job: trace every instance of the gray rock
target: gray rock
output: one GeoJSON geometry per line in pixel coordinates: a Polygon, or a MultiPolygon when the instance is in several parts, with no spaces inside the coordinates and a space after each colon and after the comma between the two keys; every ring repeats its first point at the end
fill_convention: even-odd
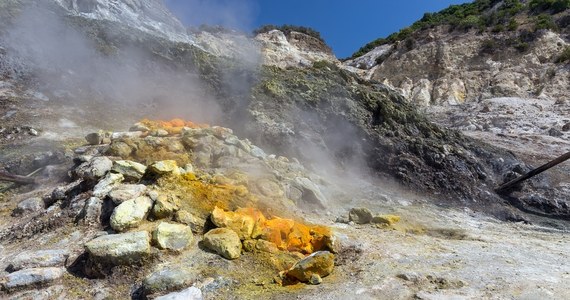
{"type": "Polygon", "coordinates": [[[44,199],[45,205],[49,206],[59,200],[63,200],[65,199],[70,195],[79,193],[82,187],[83,179],[79,179],[75,181],[64,186],[62,186],[58,187],[53,190],[49,199],[44,199]]]}
{"type": "Polygon", "coordinates": [[[179,292],[176,292],[170,293],[166,295],[155,298],[155,300],[202,300],[203,298],[202,293],[200,289],[196,287],[190,287],[188,288],[183,290],[179,292]]]}
{"type": "Polygon", "coordinates": [[[173,224],[165,222],[161,222],[153,232],[152,238],[154,243],[158,248],[179,251],[184,249],[190,245],[193,239],[192,229],[189,226],[180,224],[173,224]]]}
{"type": "Polygon", "coordinates": [[[114,187],[108,194],[109,198],[117,205],[129,200],[135,199],[143,195],[146,191],[146,186],[142,184],[119,184],[114,187]]]}
{"type": "Polygon", "coordinates": [[[93,196],[101,199],[105,198],[110,191],[114,188],[114,186],[123,181],[124,177],[120,174],[108,173],[105,178],[98,182],[93,189],[93,196]]]}
{"type": "Polygon", "coordinates": [[[96,197],[91,197],[86,201],[79,218],[83,224],[88,225],[95,225],[100,223],[101,216],[102,212],[103,202],[102,200],[96,197]]]}
{"type": "Polygon", "coordinates": [[[555,137],[559,137],[564,135],[561,131],[555,128],[551,128],[548,132],[549,135],[555,137]]]}
{"type": "Polygon", "coordinates": [[[354,222],[357,224],[367,224],[371,222],[373,218],[373,215],[371,211],[367,208],[354,208],[350,210],[349,215],[349,220],[354,222]]]}
{"type": "Polygon", "coordinates": [[[120,157],[125,158],[129,157],[132,154],[133,150],[127,143],[119,141],[120,142],[113,142],[109,147],[107,154],[120,157]]]}
{"type": "Polygon", "coordinates": [[[175,221],[190,226],[193,232],[200,232],[203,227],[204,227],[205,222],[206,221],[202,219],[197,217],[191,213],[185,210],[180,210],[176,212],[175,217],[175,221]]]}
{"type": "Polygon", "coordinates": [[[130,228],[136,227],[139,224],[146,218],[154,202],[149,198],[145,196],[142,196],[137,198],[126,201],[117,206],[113,212],[110,219],[110,224],[112,228],[116,231],[120,232],[130,228]]]}
{"type": "Polygon", "coordinates": [[[98,156],[100,157],[95,157],[90,161],[82,164],[76,168],[75,172],[78,177],[89,180],[97,180],[103,177],[112,169],[113,163],[108,157],[102,156],[98,156]]]}
{"type": "Polygon", "coordinates": [[[85,140],[87,141],[89,145],[98,145],[103,143],[104,135],[102,132],[97,132],[93,133],[90,133],[85,136],[85,140]]]}
{"type": "Polygon", "coordinates": [[[327,202],[326,197],[322,193],[319,187],[313,182],[309,179],[304,177],[296,177],[295,180],[296,185],[301,188],[302,194],[302,200],[307,203],[317,205],[321,207],[325,207],[325,203],[327,202]]]}
{"type": "Polygon", "coordinates": [[[267,157],[267,154],[260,148],[254,145],[252,145],[251,148],[251,150],[249,151],[251,155],[257,158],[264,159],[267,157]]]}
{"type": "Polygon", "coordinates": [[[97,263],[113,265],[126,265],[138,263],[142,259],[151,253],[150,236],[147,232],[129,232],[129,233],[105,235],[94,239],[85,244],[85,247],[90,259],[97,263]]]}
{"type": "Polygon", "coordinates": [[[562,131],[566,132],[569,131],[570,131],[570,123],[567,123],[562,126],[562,131]]]}
{"type": "Polygon", "coordinates": [[[204,236],[203,242],[205,247],[215,252],[223,257],[227,259],[235,259],[241,257],[241,250],[242,246],[241,241],[237,233],[230,229],[224,228],[218,228],[208,231],[204,236]]]}
{"type": "Polygon", "coordinates": [[[141,123],[136,123],[128,130],[130,131],[134,131],[134,132],[138,131],[145,132],[149,131],[150,129],[143,124],[141,123]]]}
{"type": "Polygon", "coordinates": [[[112,141],[120,139],[127,139],[138,138],[142,136],[143,134],[143,132],[139,131],[131,131],[129,132],[113,132],[110,137],[112,141]]]}
{"type": "Polygon", "coordinates": [[[66,260],[70,253],[66,250],[60,249],[58,250],[48,250],[30,251],[26,251],[22,252],[12,259],[8,269],[13,272],[14,271],[18,271],[22,269],[45,267],[60,267],[64,266],[66,260]]]}
{"type": "Polygon", "coordinates": [[[49,268],[37,268],[21,270],[7,275],[4,279],[0,281],[3,289],[8,291],[12,291],[29,287],[35,287],[47,284],[61,278],[64,274],[64,269],[60,268],[51,267],[49,268]]]}
{"type": "Polygon", "coordinates": [[[141,179],[146,171],[146,166],[136,162],[127,160],[119,160],[114,162],[111,171],[124,175],[125,180],[130,181],[137,181],[141,179]]]}
{"type": "Polygon", "coordinates": [[[196,275],[192,273],[190,269],[182,268],[166,268],[155,272],[148,276],[143,282],[143,286],[145,294],[152,294],[160,292],[167,292],[187,287],[196,279],[196,275]]]}
{"type": "Polygon", "coordinates": [[[45,206],[43,199],[36,197],[32,198],[31,198],[21,201],[17,206],[15,210],[14,208],[13,215],[15,216],[19,216],[28,213],[38,212],[44,209],[44,204],[45,206]]]}

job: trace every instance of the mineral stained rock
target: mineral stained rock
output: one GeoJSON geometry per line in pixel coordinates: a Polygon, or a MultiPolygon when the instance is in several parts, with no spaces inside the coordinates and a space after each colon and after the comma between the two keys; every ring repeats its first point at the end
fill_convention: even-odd
{"type": "Polygon", "coordinates": [[[215,252],[225,258],[230,260],[239,258],[241,256],[241,252],[242,246],[241,241],[237,233],[230,229],[226,228],[216,228],[218,229],[213,229],[204,235],[204,239],[203,242],[205,247],[215,252]]]}
{"type": "Polygon", "coordinates": [[[112,265],[126,265],[139,263],[142,259],[150,254],[151,250],[150,242],[151,240],[150,235],[146,232],[129,232],[129,233],[105,235],[94,239],[85,244],[86,250],[92,260],[98,263],[112,265]]]}
{"type": "Polygon", "coordinates": [[[287,276],[298,280],[302,282],[314,282],[315,278],[311,280],[314,275],[317,275],[322,278],[327,276],[333,271],[334,265],[334,255],[327,251],[320,251],[312,254],[296,263],[286,274],[287,276]]]}
{"type": "Polygon", "coordinates": [[[189,246],[193,239],[192,229],[189,226],[180,224],[174,224],[165,222],[161,222],[153,232],[152,237],[154,245],[155,243],[160,249],[164,249],[175,250],[179,251],[189,246]]]}

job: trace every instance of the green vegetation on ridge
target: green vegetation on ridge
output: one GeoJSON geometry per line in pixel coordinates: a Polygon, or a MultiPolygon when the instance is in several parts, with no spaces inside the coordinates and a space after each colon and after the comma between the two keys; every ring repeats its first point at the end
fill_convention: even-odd
{"type": "Polygon", "coordinates": [[[551,15],[562,12],[570,8],[570,0],[533,0],[529,1],[513,0],[477,0],[472,2],[459,5],[452,5],[442,11],[434,13],[425,13],[421,19],[410,26],[402,29],[398,32],[392,34],[385,38],[379,38],[365,45],[352,55],[351,58],[355,58],[363,55],[377,47],[382,45],[407,40],[414,32],[448,24],[450,30],[466,30],[475,28],[482,32],[488,30],[495,33],[507,30],[512,31],[516,30],[519,25],[515,17],[524,12],[533,15],[534,29],[539,30],[544,29],[557,30],[559,26],[554,21],[551,15]]]}

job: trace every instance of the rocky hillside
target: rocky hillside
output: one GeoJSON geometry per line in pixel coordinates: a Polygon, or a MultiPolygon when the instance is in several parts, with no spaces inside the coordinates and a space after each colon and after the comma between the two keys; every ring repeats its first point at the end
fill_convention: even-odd
{"type": "Polygon", "coordinates": [[[497,97],[508,97],[564,99],[569,95],[569,36],[570,4],[566,1],[480,1],[452,6],[438,13],[425,15],[420,21],[385,39],[379,39],[365,46],[344,63],[361,70],[365,77],[384,83],[400,91],[405,97],[422,106],[455,104],[497,97]]]}
{"type": "MultiPolygon", "coordinates": [[[[540,177],[499,196],[494,190],[499,184],[530,169],[517,155],[433,123],[389,83],[365,79],[338,62],[320,38],[296,31],[269,30],[253,38],[228,30],[183,30],[159,1],[48,1],[0,0],[0,175],[3,182],[0,188],[0,298],[114,298],[157,299],[346,298],[362,295],[371,298],[427,298],[439,296],[483,298],[498,290],[506,297],[516,294],[537,295],[564,293],[568,278],[545,282],[552,262],[564,260],[570,207],[567,200],[570,191],[552,176],[540,177]],[[528,289],[506,283],[493,267],[473,270],[492,261],[528,289]],[[533,243],[520,245],[510,239],[520,229],[533,243]],[[543,244],[544,260],[536,259],[533,245],[543,244]],[[474,246],[491,250],[480,255],[472,253],[474,246]],[[522,260],[508,258],[514,248],[522,260]],[[544,286],[544,293],[531,290],[535,285],[544,286]],[[530,262],[536,268],[520,269],[530,262]]],[[[570,271],[564,265],[556,270],[557,277],[570,271]]]]}

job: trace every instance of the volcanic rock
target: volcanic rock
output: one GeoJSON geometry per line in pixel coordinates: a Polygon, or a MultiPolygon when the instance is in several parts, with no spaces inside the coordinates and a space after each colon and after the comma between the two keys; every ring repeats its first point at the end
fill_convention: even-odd
{"type": "Polygon", "coordinates": [[[322,278],[327,276],[333,271],[334,265],[334,255],[327,251],[318,251],[303,259],[296,263],[286,274],[289,277],[294,278],[302,282],[310,282],[313,275],[317,275],[322,278]]]}
{"type": "Polygon", "coordinates": [[[93,189],[93,196],[101,199],[105,198],[110,191],[114,188],[114,186],[123,181],[124,177],[120,174],[108,173],[105,177],[97,183],[93,189]]]}
{"type": "Polygon", "coordinates": [[[44,209],[44,204],[45,206],[43,199],[41,198],[33,197],[35,198],[31,198],[21,201],[17,206],[15,210],[14,208],[13,214],[14,216],[18,216],[22,215],[26,213],[31,213],[40,211],[44,209]]]}
{"type": "Polygon", "coordinates": [[[175,196],[171,195],[160,194],[156,198],[154,206],[152,212],[153,217],[157,219],[168,218],[172,217],[177,210],[178,210],[180,205],[179,200],[175,196]]]}
{"type": "Polygon", "coordinates": [[[136,162],[127,160],[120,160],[114,162],[111,171],[124,175],[125,180],[130,181],[137,181],[142,178],[146,171],[146,166],[136,162]]]}
{"type": "Polygon", "coordinates": [[[85,140],[87,141],[89,145],[99,145],[103,143],[104,135],[102,132],[97,132],[93,133],[90,133],[85,136],[85,140]]]}
{"type": "Polygon", "coordinates": [[[349,220],[354,222],[357,224],[366,224],[371,222],[373,218],[373,215],[371,211],[367,208],[354,208],[350,210],[349,215],[349,220]]]}
{"type": "Polygon", "coordinates": [[[203,298],[202,293],[200,289],[196,287],[190,287],[188,288],[183,290],[179,292],[176,292],[170,293],[166,295],[155,298],[155,300],[202,300],[203,298]]]}
{"type": "Polygon", "coordinates": [[[371,223],[379,224],[383,224],[392,225],[400,221],[400,216],[392,215],[377,215],[372,218],[371,223]]]}
{"type": "Polygon", "coordinates": [[[189,246],[193,239],[192,229],[189,226],[180,224],[173,224],[165,222],[161,222],[158,226],[153,232],[152,238],[154,244],[158,246],[158,248],[162,249],[166,249],[179,251],[189,246]]]}
{"type": "Polygon", "coordinates": [[[153,204],[152,200],[146,196],[142,196],[137,198],[126,201],[117,206],[113,212],[110,219],[110,224],[113,229],[120,232],[130,228],[136,227],[139,224],[146,218],[153,204]]]}
{"type": "Polygon", "coordinates": [[[142,184],[119,184],[110,191],[108,195],[111,200],[117,205],[118,205],[128,200],[132,200],[141,196],[146,192],[146,186],[142,184]]]}
{"type": "Polygon", "coordinates": [[[243,240],[250,238],[252,235],[256,221],[253,217],[235,212],[227,212],[217,207],[215,207],[210,217],[211,221],[218,227],[223,228],[228,228],[237,233],[240,239],[243,240]]]}
{"type": "Polygon", "coordinates": [[[180,172],[178,167],[175,161],[173,160],[167,160],[163,161],[159,161],[154,163],[149,166],[148,167],[148,172],[151,174],[160,176],[169,174],[178,175],[180,172]]]}
{"type": "Polygon", "coordinates": [[[145,294],[152,294],[162,292],[167,292],[183,288],[191,285],[196,278],[194,274],[189,269],[183,268],[165,268],[154,272],[144,279],[143,286],[145,294]]]}
{"type": "Polygon", "coordinates": [[[10,265],[7,267],[11,271],[18,271],[23,269],[45,267],[62,267],[70,253],[66,250],[59,249],[57,250],[47,250],[29,251],[25,251],[19,254],[15,257],[11,259],[10,265]]]}
{"type": "Polygon", "coordinates": [[[84,224],[89,225],[95,225],[100,223],[101,216],[102,212],[103,201],[96,197],[90,197],[86,202],[79,216],[79,218],[84,224]]]}
{"type": "Polygon", "coordinates": [[[91,161],[84,163],[75,169],[75,173],[76,173],[78,177],[89,180],[97,180],[101,178],[107,174],[111,170],[113,163],[108,157],[102,156],[94,157],[91,161]]]}
{"type": "Polygon", "coordinates": [[[150,242],[150,235],[146,232],[128,232],[130,233],[103,235],[94,239],[85,244],[85,247],[90,259],[97,263],[113,265],[128,265],[138,263],[142,259],[150,254],[151,249],[150,242]]]}
{"type": "Polygon", "coordinates": [[[175,213],[175,221],[190,226],[193,232],[199,232],[204,226],[205,222],[206,221],[197,217],[191,213],[185,210],[180,210],[175,213]]]}
{"type": "Polygon", "coordinates": [[[241,257],[241,250],[242,246],[241,241],[237,233],[230,229],[226,228],[216,228],[218,229],[213,229],[206,233],[204,236],[203,242],[205,247],[215,252],[223,257],[227,259],[235,259],[241,257]]]}
{"type": "Polygon", "coordinates": [[[50,268],[36,268],[21,270],[7,275],[0,281],[2,286],[2,290],[12,291],[28,287],[35,287],[47,284],[63,277],[65,272],[63,268],[48,267],[50,268]]]}

